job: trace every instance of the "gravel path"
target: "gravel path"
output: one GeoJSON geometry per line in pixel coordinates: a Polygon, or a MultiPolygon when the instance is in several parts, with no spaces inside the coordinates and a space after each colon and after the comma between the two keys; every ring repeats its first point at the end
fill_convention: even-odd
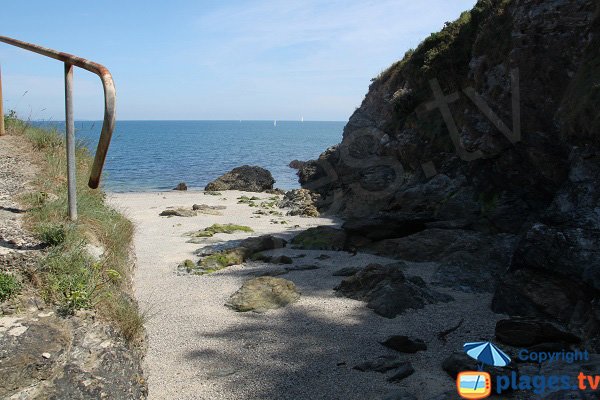
{"type": "MultiPolygon", "coordinates": [[[[178,275],[176,265],[187,258],[196,260],[192,252],[203,245],[186,243],[185,232],[200,229],[215,223],[233,223],[251,226],[255,231],[254,235],[270,233],[289,238],[302,228],[319,225],[335,225],[336,221],[323,218],[284,217],[288,225],[272,224],[269,217],[257,218],[251,213],[257,209],[236,202],[242,192],[223,192],[224,197],[204,195],[200,192],[133,193],[110,195],[110,201],[136,223],[135,250],[138,259],[133,288],[141,306],[152,314],[146,325],[150,343],[145,362],[150,399],[345,399],[382,399],[400,389],[408,389],[424,400],[453,389],[455,384],[440,367],[441,360],[470,340],[469,331],[493,333],[495,321],[499,318],[482,305],[490,300],[488,295],[480,296],[448,291],[458,301],[438,304],[391,319],[377,316],[361,302],[335,296],[332,289],[342,278],[332,276],[332,272],[342,267],[366,265],[371,262],[387,263],[393,261],[363,254],[353,256],[344,252],[304,251],[287,249],[274,250],[273,254],[306,255],[295,259],[295,264],[318,264],[321,269],[291,272],[282,277],[293,281],[302,293],[301,299],[292,305],[265,313],[237,313],[223,306],[229,296],[239,288],[252,271],[279,267],[272,265],[253,262],[231,267],[206,276],[178,275]],[[392,334],[416,335],[428,343],[429,351],[405,356],[418,372],[398,384],[387,383],[389,375],[353,370],[354,365],[381,355],[398,355],[377,343],[392,334]],[[227,206],[223,216],[203,215],[187,218],[158,216],[168,206],[189,207],[195,203],[227,206]],[[469,320],[444,343],[436,339],[437,333],[457,323],[464,316],[469,320]],[[325,260],[314,259],[322,253],[332,257],[325,260]]],[[[429,263],[410,263],[408,273],[421,275],[427,281],[435,266],[429,263]]],[[[220,234],[206,242],[246,238],[249,234],[220,234]]]]}

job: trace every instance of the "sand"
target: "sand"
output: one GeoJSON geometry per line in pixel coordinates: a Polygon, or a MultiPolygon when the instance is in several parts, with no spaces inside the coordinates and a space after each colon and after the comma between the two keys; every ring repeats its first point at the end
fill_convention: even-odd
{"type": "MultiPolygon", "coordinates": [[[[232,223],[250,226],[255,233],[219,234],[205,241],[209,244],[264,234],[273,234],[289,239],[302,229],[320,225],[338,225],[340,221],[329,218],[275,217],[254,215],[255,208],[236,202],[242,194],[268,199],[272,195],[226,191],[219,197],[192,191],[173,192],[109,194],[109,201],[136,224],[134,244],[137,259],[133,285],[138,304],[151,315],[147,322],[148,350],[145,362],[150,399],[361,399],[383,399],[402,388],[418,394],[417,398],[430,399],[437,394],[453,389],[455,384],[440,367],[441,360],[454,351],[460,351],[464,342],[493,336],[495,321],[503,317],[489,312],[490,295],[477,295],[439,289],[457,298],[455,302],[435,304],[391,319],[380,317],[365,307],[365,303],[337,296],[332,289],[344,278],[332,276],[332,272],[342,267],[355,266],[362,267],[372,262],[386,263],[395,261],[360,253],[355,256],[345,252],[280,249],[270,253],[304,257],[294,259],[295,264],[317,264],[321,269],[291,272],[280,277],[293,281],[302,293],[299,301],[284,308],[263,313],[238,313],[224,306],[228,298],[254,273],[281,266],[256,262],[230,267],[212,274],[200,276],[177,273],[177,265],[185,259],[198,260],[193,252],[204,245],[187,243],[184,233],[208,227],[214,223],[232,223]],[[396,385],[385,380],[394,373],[360,372],[351,368],[355,365],[381,355],[398,355],[412,362],[416,373],[396,385]],[[401,355],[377,343],[394,334],[414,335],[426,341],[429,350],[412,355],[401,355]],[[194,204],[226,205],[223,215],[199,215],[195,217],[162,217],[158,214],[168,207],[190,207],[194,204]],[[445,343],[437,339],[437,333],[455,325],[463,316],[467,320],[445,343]],[[332,257],[325,260],[315,259],[322,253],[332,257]],[[287,224],[273,224],[272,220],[285,220],[287,224]],[[477,332],[478,337],[471,337],[469,332],[477,332]]],[[[422,276],[427,282],[435,267],[433,263],[408,263],[408,273],[422,276]]]]}

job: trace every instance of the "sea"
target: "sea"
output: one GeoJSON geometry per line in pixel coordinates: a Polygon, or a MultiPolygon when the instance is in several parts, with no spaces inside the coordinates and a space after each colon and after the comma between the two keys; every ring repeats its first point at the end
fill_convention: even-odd
{"type": "MultiPolygon", "coordinates": [[[[190,189],[203,189],[207,183],[236,167],[247,164],[260,166],[269,170],[276,181],[275,187],[287,190],[299,187],[295,170],[289,167],[290,161],[315,159],[327,148],[340,142],[345,122],[339,121],[235,121],[118,121],[113,134],[102,177],[102,187],[109,192],[134,192],[171,190],[180,182],[185,182],[190,189]]],[[[75,121],[75,137],[94,153],[103,121],[75,121]]],[[[37,121],[34,125],[55,128],[64,132],[64,121],[37,121]]]]}

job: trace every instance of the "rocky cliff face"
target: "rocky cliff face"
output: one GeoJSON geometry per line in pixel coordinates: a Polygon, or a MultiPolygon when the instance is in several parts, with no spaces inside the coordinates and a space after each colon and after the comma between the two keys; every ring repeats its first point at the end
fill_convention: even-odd
{"type": "Polygon", "coordinates": [[[470,281],[481,273],[495,292],[493,310],[510,314],[544,317],[566,324],[591,341],[599,350],[600,292],[600,52],[600,17],[597,0],[480,0],[471,12],[466,12],[374,79],[361,106],[354,112],[345,128],[342,143],[302,166],[298,175],[303,186],[319,193],[324,200],[320,207],[345,216],[356,246],[375,252],[413,260],[436,260],[442,262],[441,281],[470,281]]]}

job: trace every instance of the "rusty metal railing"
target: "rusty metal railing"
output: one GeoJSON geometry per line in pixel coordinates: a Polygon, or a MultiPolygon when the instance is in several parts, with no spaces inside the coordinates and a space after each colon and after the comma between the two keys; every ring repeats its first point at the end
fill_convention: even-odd
{"type": "Polygon", "coordinates": [[[106,156],[114,128],[115,122],[116,91],[112,77],[108,69],[97,63],[73,55],[0,35],[0,41],[18,47],[64,62],[65,70],[65,110],[68,175],[68,188],[69,216],[71,220],[77,220],[75,161],[75,146],[72,98],[73,70],[74,66],[87,70],[99,76],[102,82],[104,93],[104,118],[101,133],[97,147],[94,161],[91,171],[88,186],[93,189],[98,188],[106,156]]]}

